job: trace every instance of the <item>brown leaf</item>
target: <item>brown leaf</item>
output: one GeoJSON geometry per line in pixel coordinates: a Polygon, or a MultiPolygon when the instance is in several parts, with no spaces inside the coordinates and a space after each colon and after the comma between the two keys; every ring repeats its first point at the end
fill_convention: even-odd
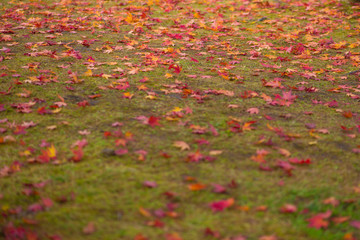
{"type": "Polygon", "coordinates": [[[182,141],[175,141],[173,145],[174,146],[179,148],[183,151],[186,150],[190,150],[190,147],[186,142],[182,141]]]}

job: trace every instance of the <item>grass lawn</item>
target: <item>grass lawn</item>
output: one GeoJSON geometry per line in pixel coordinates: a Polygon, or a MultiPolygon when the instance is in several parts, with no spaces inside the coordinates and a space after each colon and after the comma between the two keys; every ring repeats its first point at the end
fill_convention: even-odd
{"type": "Polygon", "coordinates": [[[61,239],[190,240],[212,239],[229,240],[360,240],[360,4],[355,2],[323,0],[319,1],[153,0],[128,1],[124,0],[99,1],[91,0],[12,0],[0,2],[0,239],[13,240],[61,239]]]}

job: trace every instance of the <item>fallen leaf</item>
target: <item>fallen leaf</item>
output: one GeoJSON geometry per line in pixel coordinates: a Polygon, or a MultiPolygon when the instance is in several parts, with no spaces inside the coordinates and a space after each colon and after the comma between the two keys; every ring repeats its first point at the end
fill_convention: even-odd
{"type": "Polygon", "coordinates": [[[253,114],[258,114],[259,113],[259,109],[257,108],[249,108],[247,111],[248,113],[253,114]]]}
{"type": "Polygon", "coordinates": [[[234,204],[235,200],[233,198],[229,198],[229,199],[217,201],[215,201],[211,203],[210,204],[210,208],[214,211],[212,212],[217,212],[222,211],[230,207],[234,204]]]}
{"type": "Polygon", "coordinates": [[[182,141],[175,141],[173,144],[173,146],[180,148],[183,152],[185,150],[190,150],[190,147],[186,142],[182,141]]]}
{"type": "Polygon", "coordinates": [[[206,185],[204,184],[198,183],[194,183],[196,184],[190,184],[188,185],[188,189],[192,191],[197,191],[202,190],[206,188],[206,185]]]}
{"type": "Polygon", "coordinates": [[[87,235],[89,235],[95,232],[96,230],[94,222],[89,222],[83,229],[83,233],[87,235]]]}

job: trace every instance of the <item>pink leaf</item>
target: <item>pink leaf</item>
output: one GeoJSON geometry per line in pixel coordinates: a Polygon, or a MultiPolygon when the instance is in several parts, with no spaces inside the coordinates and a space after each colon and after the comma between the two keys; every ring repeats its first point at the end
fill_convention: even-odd
{"type": "Polygon", "coordinates": [[[143,184],[144,186],[149,188],[153,188],[157,187],[157,183],[153,181],[144,181],[143,184]]]}
{"type": "Polygon", "coordinates": [[[355,221],[350,222],[350,225],[355,228],[360,229],[360,221],[355,220],[355,221]]]}
{"type": "Polygon", "coordinates": [[[280,212],[285,213],[293,213],[297,211],[297,207],[294,205],[290,204],[286,204],[282,206],[280,210],[280,212]]]}
{"type": "Polygon", "coordinates": [[[115,149],[115,153],[117,156],[121,156],[129,152],[128,151],[127,149],[117,149],[116,151],[115,149]]]}
{"type": "Polygon", "coordinates": [[[253,114],[258,114],[259,113],[259,109],[257,108],[249,108],[247,111],[248,113],[253,114]]]}
{"type": "Polygon", "coordinates": [[[217,201],[215,201],[211,203],[210,202],[210,207],[213,211],[214,212],[222,211],[226,209],[227,208],[228,208],[234,204],[234,200],[233,198],[229,198],[229,199],[217,201]]]}

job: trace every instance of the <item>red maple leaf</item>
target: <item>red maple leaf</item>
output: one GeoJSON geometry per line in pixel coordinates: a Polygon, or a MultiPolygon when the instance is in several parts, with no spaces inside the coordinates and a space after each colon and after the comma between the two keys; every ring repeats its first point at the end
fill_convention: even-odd
{"type": "Polygon", "coordinates": [[[154,117],[155,116],[150,116],[147,121],[147,124],[151,126],[151,127],[160,126],[161,126],[159,122],[158,122],[160,118],[154,117]]]}
{"type": "Polygon", "coordinates": [[[170,65],[168,69],[171,70],[169,69],[174,69],[174,73],[180,74],[179,73],[181,72],[182,68],[178,65],[173,64],[171,65],[170,65]]]}
{"type": "Polygon", "coordinates": [[[202,160],[203,158],[204,160],[204,155],[201,154],[199,150],[198,150],[194,153],[192,153],[188,155],[187,160],[187,161],[192,162],[198,162],[202,160]]]}
{"type": "Polygon", "coordinates": [[[306,220],[309,222],[309,225],[307,226],[318,229],[323,228],[327,228],[329,224],[329,222],[325,219],[328,219],[332,214],[332,212],[330,211],[328,211],[324,213],[320,213],[306,220]]]}
{"type": "Polygon", "coordinates": [[[78,162],[82,160],[81,159],[83,158],[83,148],[79,146],[77,148],[73,149],[72,150],[73,154],[74,154],[72,158],[70,159],[74,162],[78,162]]]}
{"type": "Polygon", "coordinates": [[[234,200],[233,198],[229,198],[229,199],[217,201],[215,201],[209,204],[210,207],[213,211],[214,212],[222,211],[226,209],[227,208],[228,208],[234,204],[234,200]]]}

